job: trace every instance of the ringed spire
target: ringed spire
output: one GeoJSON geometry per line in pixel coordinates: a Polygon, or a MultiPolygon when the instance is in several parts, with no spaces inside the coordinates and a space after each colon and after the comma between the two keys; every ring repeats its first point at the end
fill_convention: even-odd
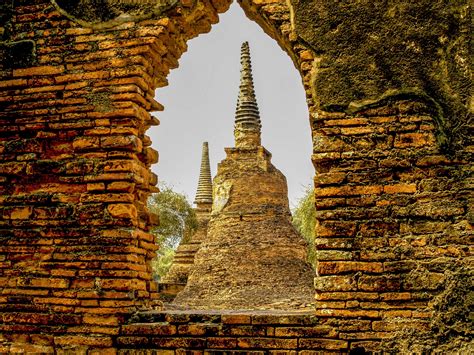
{"type": "Polygon", "coordinates": [[[255,93],[252,72],[251,60],[249,46],[248,42],[243,42],[241,49],[241,60],[240,83],[239,92],[236,110],[234,130],[235,142],[236,147],[244,147],[249,148],[259,146],[261,145],[261,123],[259,111],[255,93]]]}
{"type": "Polygon", "coordinates": [[[208,142],[203,142],[202,148],[202,152],[200,172],[197,191],[194,203],[198,205],[201,204],[212,204],[212,182],[210,164],[209,157],[209,153],[208,142]]]}

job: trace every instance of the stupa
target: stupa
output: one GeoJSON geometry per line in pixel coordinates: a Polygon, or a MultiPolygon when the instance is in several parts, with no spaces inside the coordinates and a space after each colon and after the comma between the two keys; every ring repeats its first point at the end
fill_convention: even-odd
{"type": "Polygon", "coordinates": [[[209,154],[208,142],[204,142],[202,148],[202,152],[200,172],[196,196],[194,202],[196,206],[194,210],[196,214],[198,225],[196,232],[192,235],[190,239],[182,241],[178,247],[171,268],[161,281],[162,284],[177,285],[182,284],[186,284],[190,270],[194,262],[195,255],[199,248],[202,242],[206,238],[208,225],[212,204],[212,183],[209,154]]]}
{"type": "Polygon", "coordinates": [[[249,47],[246,41],[242,46],[241,57],[241,81],[234,126],[235,147],[225,149],[227,157],[218,165],[218,171],[213,183],[213,202],[207,237],[202,243],[195,257],[194,264],[186,286],[175,299],[173,306],[184,309],[268,310],[299,310],[311,308],[315,294],[313,284],[314,272],[307,260],[306,243],[292,226],[288,200],[286,179],[282,173],[271,164],[271,155],[261,144],[261,122],[253,84],[249,47]]]}

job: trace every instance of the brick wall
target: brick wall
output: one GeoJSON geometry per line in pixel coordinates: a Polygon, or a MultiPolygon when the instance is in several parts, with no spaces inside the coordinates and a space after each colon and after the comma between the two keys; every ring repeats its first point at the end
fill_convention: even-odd
{"type": "Polygon", "coordinates": [[[148,112],[163,109],[153,98],[155,89],[166,84],[166,74],[176,66],[188,39],[208,30],[218,20],[217,13],[227,8],[228,2],[185,2],[165,18],[137,23],[128,21],[112,29],[93,30],[75,25],[45,0],[30,0],[1,5],[0,92],[0,351],[49,352],[62,349],[115,353],[118,348],[157,347],[180,353],[182,348],[215,349],[220,346],[234,350],[306,352],[321,349],[346,352],[354,348],[376,349],[382,339],[407,326],[422,331],[428,328],[432,313],[430,301],[445,288],[447,272],[468,263],[472,248],[472,139],[451,158],[440,150],[436,140],[437,124],[432,110],[417,99],[397,99],[351,114],[340,112],[321,112],[314,103],[311,75],[314,64],[312,52],[292,32],[288,5],[283,1],[242,2],[248,15],[265,28],[292,57],[305,85],[313,132],[317,219],[317,312],[304,328],[277,317],[263,321],[248,315],[230,326],[224,316],[210,323],[203,318],[135,318],[133,324],[125,325],[126,317],[137,310],[151,308],[156,293],[149,264],[155,249],[149,228],[153,220],[144,207],[147,196],[154,188],[157,179],[148,168],[158,159],[145,130],[159,121],[148,112]],[[181,340],[187,337],[201,339],[192,346],[181,340]],[[331,330],[314,335],[313,326],[331,330]],[[325,339],[305,343],[303,339],[325,339]]]}
{"type": "Polygon", "coordinates": [[[457,158],[450,158],[441,153],[436,142],[436,126],[427,106],[415,100],[397,100],[377,108],[366,109],[353,115],[342,113],[321,113],[315,117],[314,151],[313,160],[317,173],[315,177],[315,192],[318,222],[316,227],[317,269],[318,276],[315,281],[317,292],[316,314],[323,319],[366,319],[363,326],[344,336],[348,339],[365,339],[358,344],[368,349],[377,348],[377,341],[405,327],[427,331],[431,318],[430,300],[445,287],[446,271],[458,269],[472,254],[472,226],[469,219],[472,212],[472,157],[470,153],[459,154],[457,158]]]}
{"type": "Polygon", "coordinates": [[[118,354],[133,354],[139,349],[161,349],[163,354],[174,354],[185,353],[184,349],[195,354],[207,354],[227,352],[246,354],[313,354],[318,350],[324,350],[328,352],[339,352],[348,350],[348,341],[336,339],[337,333],[332,327],[319,324],[318,318],[313,315],[293,313],[285,314],[267,314],[263,313],[243,314],[228,314],[164,313],[144,313],[136,319],[137,323],[122,326],[121,336],[117,338],[118,354]]]}
{"type": "Polygon", "coordinates": [[[166,85],[167,72],[178,65],[177,59],[186,48],[187,39],[210,29],[211,22],[217,22],[217,12],[210,2],[195,8],[184,7],[167,18],[139,23],[125,22],[114,28],[97,31],[75,25],[53,7],[49,1],[22,1],[7,4],[10,16],[2,20],[2,56],[0,78],[0,342],[12,343],[53,344],[60,347],[74,344],[107,347],[112,345],[111,335],[117,334],[124,315],[150,305],[156,296],[156,284],[152,281],[150,262],[157,248],[149,229],[154,220],[145,207],[148,194],[156,190],[157,177],[150,171],[150,165],[157,162],[158,156],[145,132],[148,127],[160,122],[148,112],[164,109],[154,98],[154,89],[166,85]],[[16,43],[34,43],[29,53],[16,51],[16,43]],[[29,54],[23,61],[7,59],[11,57],[29,54]]]}

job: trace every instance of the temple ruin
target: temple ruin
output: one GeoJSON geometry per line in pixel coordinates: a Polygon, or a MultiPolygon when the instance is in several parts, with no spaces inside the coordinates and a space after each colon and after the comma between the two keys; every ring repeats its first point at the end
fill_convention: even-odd
{"type": "Polygon", "coordinates": [[[303,239],[292,226],[288,200],[286,180],[283,174],[270,163],[271,155],[261,144],[261,125],[258,107],[254,90],[249,46],[246,41],[242,46],[241,61],[241,80],[234,125],[235,148],[225,148],[227,156],[218,166],[218,171],[213,183],[214,199],[207,237],[196,254],[195,261],[185,289],[178,295],[173,304],[188,309],[221,309],[244,310],[275,309],[292,310],[310,309],[314,302],[313,271],[306,259],[306,244],[303,239]]]}
{"type": "Polygon", "coordinates": [[[187,281],[194,262],[195,256],[201,245],[206,239],[212,204],[212,183],[209,154],[208,142],[204,142],[202,148],[201,164],[197,190],[194,202],[196,206],[195,211],[198,224],[197,229],[190,239],[182,241],[178,247],[175,254],[173,263],[169,271],[160,282],[162,285],[165,284],[185,285],[187,281]]]}
{"type": "MultiPolygon", "coordinates": [[[[365,353],[391,351],[402,353],[473,353],[472,311],[474,186],[473,182],[474,140],[472,117],[472,6],[469,1],[432,0],[354,1],[314,0],[239,0],[239,5],[291,58],[304,86],[308,111],[308,118],[312,135],[316,216],[316,245],[315,309],[306,314],[265,311],[230,312],[224,310],[164,311],[159,308],[157,284],[152,280],[151,262],[157,247],[150,228],[158,221],[145,207],[149,194],[156,191],[157,177],[150,170],[159,157],[145,131],[160,121],[150,113],[165,109],[154,99],[156,90],[168,84],[168,72],[176,69],[190,39],[210,31],[230,5],[230,0],[165,1],[166,6],[147,11],[149,2],[129,1],[109,14],[101,5],[121,3],[116,1],[21,0],[0,2],[0,353],[28,353],[133,354],[139,353],[192,354],[240,353],[265,354],[365,353]]],[[[222,170],[235,159],[231,149],[222,170]]],[[[267,162],[265,150],[258,150],[261,163],[267,162]]]]}

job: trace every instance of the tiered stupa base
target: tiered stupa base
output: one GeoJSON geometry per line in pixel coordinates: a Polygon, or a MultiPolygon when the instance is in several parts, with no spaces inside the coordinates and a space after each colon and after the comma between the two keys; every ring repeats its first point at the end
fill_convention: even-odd
{"type": "Polygon", "coordinates": [[[305,260],[305,246],[300,236],[296,234],[290,222],[283,223],[279,217],[243,216],[242,220],[239,216],[222,218],[211,223],[209,234],[213,236],[212,241],[202,246],[196,259],[193,271],[186,287],[175,299],[174,305],[182,309],[206,309],[263,310],[267,309],[284,310],[297,310],[310,309],[314,300],[314,290],[313,285],[314,275],[310,265],[305,260]]]}
{"type": "Polygon", "coordinates": [[[314,271],[306,259],[307,254],[306,243],[291,224],[288,204],[286,180],[282,173],[271,164],[269,152],[260,146],[255,148],[226,148],[227,158],[219,164],[218,173],[214,181],[214,203],[207,238],[202,244],[195,257],[193,268],[185,288],[175,299],[173,306],[180,309],[275,310],[302,310],[311,308],[314,301],[314,271]]]}

